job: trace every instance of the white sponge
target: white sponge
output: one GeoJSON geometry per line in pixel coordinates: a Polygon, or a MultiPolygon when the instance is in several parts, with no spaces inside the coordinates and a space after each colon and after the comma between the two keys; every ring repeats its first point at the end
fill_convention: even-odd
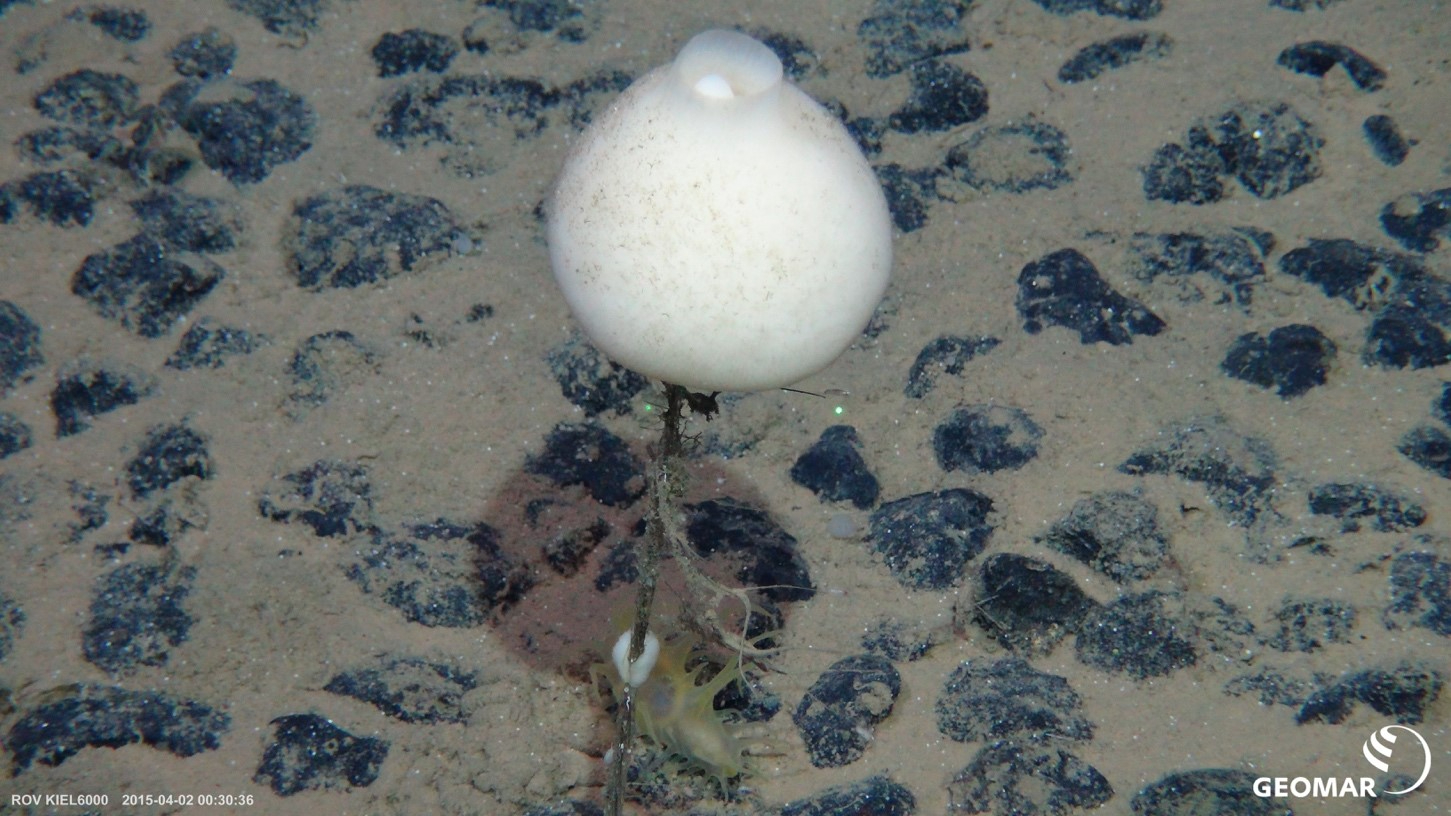
{"type": "Polygon", "coordinates": [[[835,117],[782,77],[781,62],[765,44],[733,31],[707,31],[691,39],[673,63],[645,74],[595,120],[571,152],[547,204],[548,238],[553,272],[575,316],[592,341],[613,360],[648,376],[701,391],[751,391],[787,385],[823,369],[860,335],[886,288],[891,268],[891,222],[880,184],[851,137],[835,117]]]}

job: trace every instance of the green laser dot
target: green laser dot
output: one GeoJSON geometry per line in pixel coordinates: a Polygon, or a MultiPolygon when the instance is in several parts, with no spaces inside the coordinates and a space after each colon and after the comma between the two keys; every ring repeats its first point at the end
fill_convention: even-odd
{"type": "Polygon", "coordinates": [[[844,409],[841,405],[837,405],[834,410],[835,415],[839,416],[844,413],[844,409]]]}

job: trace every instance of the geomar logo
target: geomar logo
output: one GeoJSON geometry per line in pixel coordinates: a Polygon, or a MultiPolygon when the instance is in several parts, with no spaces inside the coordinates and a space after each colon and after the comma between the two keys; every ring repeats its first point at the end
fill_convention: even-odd
{"type": "Polygon", "coordinates": [[[1380,773],[1389,775],[1394,763],[1397,778],[1408,778],[1419,765],[1419,775],[1414,782],[1399,790],[1384,790],[1377,794],[1374,777],[1260,777],[1254,780],[1253,791],[1258,797],[1374,798],[1379,795],[1398,796],[1412,792],[1424,783],[1431,771],[1431,752],[1425,739],[1416,731],[1404,725],[1391,724],[1374,731],[1363,743],[1362,753],[1367,762],[1380,773]],[[1398,737],[1408,735],[1414,739],[1397,743],[1398,737]]]}
{"type": "MultiPolygon", "coordinates": [[[[1394,724],[1385,726],[1370,735],[1363,745],[1363,755],[1372,766],[1383,773],[1389,773],[1393,752],[1393,747],[1397,740],[1396,730],[1402,731],[1414,738],[1419,745],[1422,762],[1421,772],[1414,782],[1400,791],[1383,791],[1387,795],[1403,795],[1417,789],[1428,777],[1431,767],[1431,754],[1428,744],[1418,732],[1406,726],[1394,724]]],[[[1403,756],[1399,767],[1406,767],[1403,756]]],[[[1398,752],[1404,755],[1407,751],[1398,752]]]]}

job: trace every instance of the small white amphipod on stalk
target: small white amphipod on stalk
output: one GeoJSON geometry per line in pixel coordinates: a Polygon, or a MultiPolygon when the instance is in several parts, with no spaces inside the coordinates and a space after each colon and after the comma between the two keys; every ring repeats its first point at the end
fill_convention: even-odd
{"type": "Polygon", "coordinates": [[[627,630],[618,639],[612,650],[612,656],[617,672],[626,685],[632,688],[637,688],[643,684],[653,669],[660,653],[660,644],[658,638],[651,632],[646,633],[641,654],[635,661],[630,661],[628,657],[631,641],[631,631],[627,630]]]}

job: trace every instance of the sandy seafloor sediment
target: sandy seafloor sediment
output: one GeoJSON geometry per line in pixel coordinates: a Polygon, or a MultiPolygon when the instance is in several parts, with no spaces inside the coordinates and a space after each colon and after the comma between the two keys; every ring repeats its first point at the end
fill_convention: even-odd
{"type": "MultiPolygon", "coordinates": [[[[582,680],[552,667],[554,646],[583,649],[579,619],[610,615],[592,587],[639,517],[637,466],[655,432],[644,389],[582,347],[550,278],[537,209],[581,121],[699,30],[726,26],[773,38],[801,87],[844,112],[888,186],[898,227],[894,281],[869,334],[802,390],[734,396],[703,432],[695,499],[745,500],[791,537],[814,591],[788,602],[780,653],[754,675],[781,710],[750,732],[760,754],[732,802],[717,801],[697,774],[652,787],[637,812],[758,813],[873,779],[879,808],[792,812],[943,813],[982,780],[989,813],[1013,812],[993,791],[1049,796],[1055,767],[1076,770],[1058,812],[1173,813],[1190,795],[1141,793],[1174,774],[1226,768],[1223,813],[1257,813],[1245,777],[1375,777],[1361,750],[1373,730],[1401,721],[1425,738],[1436,761],[1426,784],[1387,814],[1448,810],[1448,636],[1447,299],[1451,15],[1441,3],[1345,0],[1293,11],[1262,0],[1163,0],[1132,20],[1081,2],[744,3],[206,2],[0,3],[0,300],[5,301],[0,496],[0,811],[85,813],[86,807],[19,804],[12,794],[106,794],[96,813],[552,813],[599,799],[605,718],[582,680]],[[875,650],[889,658],[901,687],[886,719],[846,729],[861,755],[838,767],[815,767],[791,713],[832,663],[875,650]],[[920,534],[902,546],[943,546],[933,571],[894,573],[874,546],[873,514],[901,498],[960,488],[990,503],[983,551],[920,534]],[[857,504],[821,498],[789,475],[797,460],[833,425],[849,424],[879,492],[857,504]],[[1003,670],[1015,651],[1065,695],[1011,694],[943,724],[953,670],[1003,670]],[[1123,559],[1084,563],[1051,543],[1076,504],[1094,498],[1111,508],[1090,530],[1129,533],[1123,559]],[[1089,45],[1135,35],[1139,58],[1070,83],[1059,70],[1089,45]],[[1409,148],[1395,165],[1364,131],[1383,115],[1409,148]],[[562,487],[581,443],[610,465],[562,487]],[[416,29],[442,36],[405,41],[373,54],[383,35],[416,29]],[[941,357],[911,380],[917,356],[942,336],[941,357]],[[1020,764],[991,762],[996,739],[1009,739],[1020,764]],[[991,707],[1016,700],[1039,706],[1037,720],[991,707]],[[570,565],[550,573],[537,554],[553,545],[570,565]],[[125,793],[194,798],[124,805],[125,793]]],[[[1365,799],[1287,799],[1295,813],[1366,814],[1365,799]]],[[[1393,772],[1416,774],[1420,761],[1410,738],[1397,742],[1393,772]]]]}

